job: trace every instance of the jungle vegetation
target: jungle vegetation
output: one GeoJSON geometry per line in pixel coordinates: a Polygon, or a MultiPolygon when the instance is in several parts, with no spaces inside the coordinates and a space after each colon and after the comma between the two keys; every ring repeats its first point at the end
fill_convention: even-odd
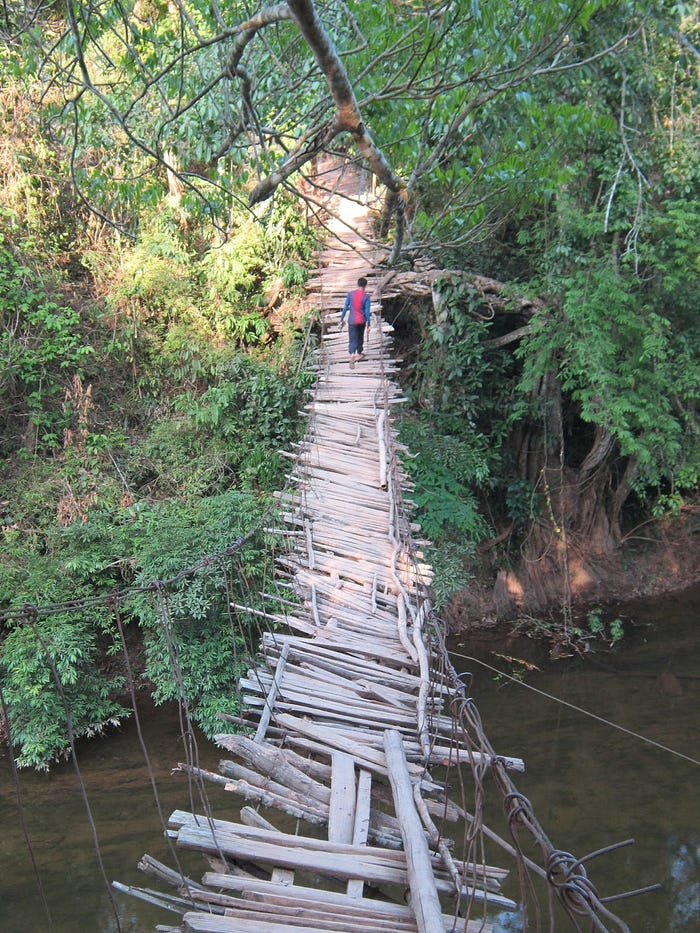
{"type": "MultiPolygon", "coordinates": [[[[487,548],[495,571],[511,574],[544,605],[557,599],[570,612],[572,566],[615,554],[634,531],[694,513],[698,484],[700,209],[699,119],[700,21],[694,3],[621,0],[515,3],[509,0],[375,3],[295,0],[258,7],[187,0],[46,4],[8,0],[0,11],[0,312],[2,319],[0,662],[3,707],[22,764],[40,767],[68,750],[66,707],[76,736],[96,733],[123,717],[124,672],[109,663],[124,636],[143,646],[139,676],[161,702],[182,686],[197,720],[211,733],[217,712],[235,713],[233,685],[241,665],[226,610],[225,571],[213,563],[194,579],[184,572],[207,555],[222,553],[260,521],[284,475],[279,455],[302,431],[296,411],[312,377],[305,366],[308,326],[299,310],[319,231],[308,222],[320,192],[313,172],[322,153],[354,157],[371,173],[380,201],[376,234],[391,246],[391,266],[421,286],[386,303],[407,359],[402,377],[414,403],[402,424],[423,532],[432,540],[439,607],[467,582],[487,548]],[[183,629],[177,683],[153,595],[137,586],[178,577],[168,604],[183,629]],[[111,590],[136,585],[118,620],[102,598],[111,590]],[[33,617],[29,607],[56,606],[33,617]]],[[[252,593],[267,572],[264,547],[250,552],[243,574],[252,593]]]]}

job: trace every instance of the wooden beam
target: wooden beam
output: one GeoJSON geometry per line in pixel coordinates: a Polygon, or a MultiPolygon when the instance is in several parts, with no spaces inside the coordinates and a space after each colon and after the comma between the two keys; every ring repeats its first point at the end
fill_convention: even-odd
{"type": "Polygon", "coordinates": [[[332,766],[333,772],[331,786],[328,831],[328,840],[334,842],[352,843],[355,818],[355,808],[356,796],[354,758],[336,750],[332,756],[332,766]]]}
{"type": "Polygon", "coordinates": [[[419,933],[434,933],[442,928],[442,912],[429,851],[422,825],[414,803],[412,786],[404,753],[401,735],[392,729],[384,732],[384,744],[388,772],[393,794],[396,813],[399,820],[405,848],[408,879],[410,890],[409,901],[416,918],[419,933]]]}

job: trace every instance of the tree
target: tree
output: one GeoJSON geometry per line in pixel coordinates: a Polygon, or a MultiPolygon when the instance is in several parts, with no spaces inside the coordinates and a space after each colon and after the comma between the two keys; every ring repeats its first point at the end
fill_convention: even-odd
{"type": "Polygon", "coordinates": [[[192,212],[204,213],[230,239],[240,223],[231,205],[245,202],[255,218],[269,210],[268,198],[284,187],[316,205],[326,192],[318,161],[321,154],[352,154],[373,173],[384,198],[376,236],[381,237],[395,221],[392,263],[401,269],[429,256],[436,269],[427,285],[435,339],[441,339],[442,374],[429,385],[435,407],[454,405],[459,417],[480,417],[479,428],[499,446],[501,484],[529,490],[540,507],[530,515],[533,555],[546,550],[553,534],[580,533],[606,554],[626,536],[622,511],[632,498],[645,509],[677,504],[697,480],[697,359],[693,294],[697,292],[697,175],[692,154],[697,105],[697,14],[683,4],[618,2],[522,3],[455,0],[435,5],[289,2],[262,6],[252,15],[243,6],[142,0],[131,6],[72,3],[23,37],[26,69],[40,84],[46,125],[68,146],[74,185],[85,201],[114,223],[135,232],[141,206],[163,199],[170,181],[185,223],[192,212]],[[480,355],[484,362],[483,396],[491,401],[479,414],[463,407],[469,393],[457,389],[457,374],[480,355]],[[445,303],[435,283],[446,266],[466,283],[462,297],[445,303]],[[475,344],[465,333],[473,316],[494,316],[475,344]],[[673,370],[674,358],[685,361],[681,379],[673,370]],[[507,419],[497,412],[509,391],[507,419]]]}
{"type": "MultiPolygon", "coordinates": [[[[481,4],[461,0],[419,9],[410,4],[355,5],[327,4],[318,10],[311,0],[296,0],[262,7],[255,15],[241,18],[242,8],[193,3],[160,4],[154,1],[125,6],[68,3],[66,24],[55,18],[40,72],[48,102],[60,89],[61,101],[54,101],[53,125],[69,141],[74,182],[86,201],[118,224],[133,224],[126,193],[143,198],[156,176],[176,175],[187,193],[205,198],[213,219],[226,227],[226,202],[247,190],[249,204],[258,204],[282,185],[298,184],[301,172],[321,154],[353,143],[359,156],[386,190],[385,218],[395,216],[397,233],[394,258],[398,258],[407,233],[406,249],[469,241],[496,221],[495,201],[511,189],[514,210],[528,175],[528,141],[505,131],[504,106],[525,107],[525,84],[581,66],[579,36],[602,6],[598,2],[542,3],[535,12],[524,5],[501,2],[481,4]],[[110,145],[110,162],[122,161],[122,180],[99,177],[100,155],[110,145]]],[[[596,59],[627,42],[639,29],[636,12],[622,4],[615,36],[585,57],[596,59]]]]}
{"type": "MultiPolygon", "coordinates": [[[[590,579],[596,561],[610,559],[640,523],[680,510],[697,491],[700,461],[698,410],[700,371],[696,298],[700,268],[696,138],[698,56],[686,50],[698,24],[685,19],[686,43],[661,20],[645,22],[639,41],[592,62],[579,73],[575,86],[565,73],[528,90],[528,104],[562,168],[551,176],[552,196],[532,185],[528,210],[518,227],[506,225],[491,242],[496,261],[515,271],[508,289],[480,276],[453,273],[436,292],[450,326],[462,325],[451,341],[451,371],[465,370],[475,328],[484,326],[464,318],[466,308],[493,319],[468,372],[484,386],[468,410],[450,386],[447,375],[432,393],[438,410],[451,395],[450,406],[500,443],[500,466],[492,466],[488,479],[506,494],[493,499],[494,542],[502,542],[510,531],[524,559],[516,589],[530,593],[530,607],[548,604],[563,591],[569,604],[571,578],[590,579]],[[551,103],[574,96],[586,106],[585,132],[555,133],[559,109],[551,103]],[[506,406],[483,374],[489,366],[509,382],[506,406]]],[[[473,249],[454,261],[464,269],[480,260],[482,273],[493,270],[493,262],[473,249]]],[[[615,30],[608,13],[591,37],[591,53],[601,40],[598,32],[615,30]]],[[[440,360],[442,351],[431,336],[425,355],[440,360]]],[[[410,287],[415,293],[426,275],[411,275],[410,287]]],[[[429,275],[434,287],[440,276],[429,275]]]]}

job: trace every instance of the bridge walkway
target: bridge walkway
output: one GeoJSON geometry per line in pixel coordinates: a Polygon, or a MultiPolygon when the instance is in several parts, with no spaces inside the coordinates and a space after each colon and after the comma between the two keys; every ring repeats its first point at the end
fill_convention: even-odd
{"type": "MultiPolygon", "coordinates": [[[[392,328],[381,316],[381,255],[371,244],[369,216],[356,171],[331,175],[334,205],[327,219],[329,233],[310,292],[323,320],[316,389],[306,408],[309,423],[305,439],[293,456],[293,490],[280,495],[280,508],[292,548],[280,560],[279,571],[293,595],[285,612],[267,616],[258,663],[241,682],[248,709],[257,724],[255,734],[221,734],[216,741],[233,756],[207,777],[247,801],[237,822],[178,810],[169,818],[170,834],[179,847],[205,853],[212,867],[199,882],[177,880],[183,895],[182,924],[158,929],[191,933],[305,933],[309,931],[397,931],[489,933],[496,912],[516,910],[515,902],[500,892],[508,870],[488,864],[475,831],[478,821],[453,799],[454,766],[465,762],[478,773],[488,767],[492,756],[461,740],[454,715],[465,699],[430,630],[428,589],[432,573],[411,541],[412,531],[401,494],[408,485],[399,465],[392,413],[404,400],[393,379],[392,328]],[[350,366],[346,335],[337,325],[345,296],[362,274],[368,279],[374,315],[362,361],[350,366]]],[[[145,856],[141,868],[169,881],[165,866],[145,856]]],[[[512,768],[523,768],[518,759],[500,759],[512,768]]]]}

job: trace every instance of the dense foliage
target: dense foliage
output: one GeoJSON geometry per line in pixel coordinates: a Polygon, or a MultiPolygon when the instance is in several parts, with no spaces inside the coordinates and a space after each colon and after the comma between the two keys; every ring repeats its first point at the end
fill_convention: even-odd
{"type": "MultiPolygon", "coordinates": [[[[34,88],[17,80],[14,64],[4,69],[0,215],[0,313],[2,320],[2,455],[5,467],[0,492],[3,558],[0,568],[0,603],[7,617],[0,634],[1,690],[21,764],[41,767],[69,750],[68,711],[74,739],[98,733],[128,715],[127,673],[118,623],[138,630],[126,638],[134,653],[136,687],[149,684],[157,703],[184,694],[194,719],[209,733],[217,730],[216,713],[237,711],[237,681],[250,646],[245,629],[230,613],[232,600],[252,605],[267,573],[270,558],[258,534],[240,553],[228,554],[231,544],[257,526],[271,503],[270,492],[284,484],[280,454],[298,434],[300,398],[310,379],[301,353],[307,329],[297,300],[318,235],[308,228],[297,199],[283,195],[256,217],[229,204],[225,234],[213,232],[206,215],[167,194],[133,203],[135,239],[124,238],[87,211],[68,181],[67,154],[28,107],[34,88]],[[75,608],[45,613],[44,608],[68,603],[75,608]],[[162,591],[152,589],[152,581],[173,581],[162,591]],[[126,594],[110,605],[109,593],[126,594]]],[[[104,178],[117,170],[102,139],[104,178]]]]}
{"type": "MultiPolygon", "coordinates": [[[[494,572],[520,570],[522,586],[550,601],[569,589],[571,550],[610,556],[636,524],[682,511],[698,492],[700,179],[697,156],[698,11],[684,3],[564,2],[318,3],[302,0],[261,8],[140,0],[127,6],[87,3],[34,11],[10,3],[0,14],[0,243],[2,528],[5,550],[0,576],[0,607],[61,603],[177,576],[166,605],[147,590],[120,606],[123,620],[139,632],[145,655],[139,674],[163,701],[181,687],[205,727],[230,706],[244,639],[230,617],[230,569],[216,560],[191,576],[183,571],[253,527],[283,479],[278,452],[296,435],[299,394],[306,384],[297,301],[316,243],[304,220],[318,193],[308,174],[322,152],[360,153],[386,193],[377,233],[393,240],[397,267],[448,270],[432,280],[432,300],[388,307],[406,344],[404,379],[415,403],[400,430],[415,456],[407,460],[423,530],[434,543],[439,606],[467,581],[485,547],[494,555],[494,572]],[[179,640],[176,658],[161,625],[166,607],[179,640]],[[497,298],[479,285],[480,275],[497,283],[497,298]]],[[[25,764],[41,765],[67,748],[62,704],[70,705],[75,735],[90,735],[123,715],[115,612],[101,609],[8,621],[0,634],[3,693],[25,764]]],[[[254,545],[237,569],[252,594],[267,567],[264,549],[254,545]]]]}
{"type": "MultiPolygon", "coordinates": [[[[608,561],[639,524],[652,539],[650,519],[676,516],[696,502],[699,472],[700,326],[696,306],[700,267],[700,192],[697,156],[698,20],[678,20],[648,17],[635,39],[596,61],[601,36],[612,36],[626,7],[617,3],[597,14],[580,34],[580,55],[592,57],[585,67],[524,85],[514,96],[521,103],[509,111],[509,132],[530,131],[545,142],[560,168],[535,181],[532,174],[543,165],[523,136],[522,155],[534,160],[514,214],[503,210],[501,229],[487,239],[489,254],[481,243],[452,247],[448,260],[453,268],[495,277],[505,285],[496,307],[474,287],[473,276],[437,282],[439,300],[416,311],[430,320],[421,333],[422,350],[411,378],[429,441],[422,462],[406,464],[420,484],[419,500],[430,528],[443,511],[444,442],[461,444],[472,455],[481,450],[480,469],[459,493],[463,509],[481,503],[475,514],[490,521],[491,531],[472,525],[472,534],[497,548],[494,564],[509,573],[517,567],[520,587],[528,592],[531,606],[557,602],[570,613],[572,569],[600,559],[608,561]]],[[[402,430],[411,439],[417,427],[410,421],[402,430]]],[[[450,481],[458,481],[463,471],[451,468],[450,481]]],[[[461,538],[453,527],[446,540],[461,538]]]]}

